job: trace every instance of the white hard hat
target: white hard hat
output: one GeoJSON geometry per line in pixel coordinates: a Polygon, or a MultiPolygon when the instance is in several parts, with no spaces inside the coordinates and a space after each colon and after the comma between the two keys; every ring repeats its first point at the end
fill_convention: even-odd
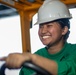
{"type": "Polygon", "coordinates": [[[53,21],[58,19],[67,18],[69,19],[73,17],[72,16],[69,11],[66,5],[60,1],[58,0],[45,0],[41,7],[39,8],[38,13],[38,19],[36,23],[37,24],[48,22],[53,21]]]}

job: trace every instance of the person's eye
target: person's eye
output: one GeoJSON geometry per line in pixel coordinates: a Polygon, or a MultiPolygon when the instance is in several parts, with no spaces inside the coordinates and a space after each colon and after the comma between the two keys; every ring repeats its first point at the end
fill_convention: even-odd
{"type": "Polygon", "coordinates": [[[47,25],[48,28],[54,26],[52,25],[47,25]]]}
{"type": "Polygon", "coordinates": [[[39,25],[39,28],[42,28],[43,26],[44,25],[39,25]]]}

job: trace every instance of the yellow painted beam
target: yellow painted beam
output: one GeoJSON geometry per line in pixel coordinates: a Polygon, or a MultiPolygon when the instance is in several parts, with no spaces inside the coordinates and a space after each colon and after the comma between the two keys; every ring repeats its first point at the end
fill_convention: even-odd
{"type": "MultiPolygon", "coordinates": [[[[2,3],[15,8],[20,10],[24,10],[22,11],[27,10],[25,11],[30,10],[35,10],[36,8],[36,10],[40,7],[43,2],[44,1],[41,2],[40,0],[36,0],[36,2],[32,3],[26,2],[28,1],[20,0],[20,2],[16,2],[15,0],[9,0],[11,1],[5,0],[0,0],[0,3],[2,3]]],[[[73,4],[71,5],[76,4],[76,0],[60,0],[63,2],[68,5],[70,5],[73,4]]]]}
{"type": "Polygon", "coordinates": [[[23,11],[19,11],[21,24],[21,28],[22,38],[22,48],[23,52],[31,52],[31,49],[30,46],[31,48],[30,43],[30,24],[32,20],[32,16],[38,11],[28,11],[30,12],[23,11]]]}
{"type": "Polygon", "coordinates": [[[19,11],[21,24],[21,28],[22,38],[22,48],[23,52],[31,52],[30,45],[30,34],[29,30],[30,28],[30,24],[29,15],[24,11],[19,11]]]}
{"type": "Polygon", "coordinates": [[[76,0],[60,0],[66,4],[71,5],[72,4],[76,4],[76,0]]]}

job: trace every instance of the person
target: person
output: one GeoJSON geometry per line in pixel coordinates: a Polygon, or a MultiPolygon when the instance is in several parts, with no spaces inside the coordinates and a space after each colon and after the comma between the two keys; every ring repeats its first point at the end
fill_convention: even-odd
{"type": "Polygon", "coordinates": [[[4,60],[6,61],[6,65],[12,68],[21,68],[20,73],[20,75],[30,75],[35,72],[34,71],[26,68],[25,67],[21,67],[22,64],[27,61],[31,61],[37,65],[43,68],[49,72],[54,75],[76,75],[76,44],[72,44],[67,42],[68,36],[69,38],[70,28],[70,20],[72,17],[72,16],[69,11],[68,7],[62,2],[58,0],[45,0],[41,7],[39,8],[38,13],[38,21],[35,23],[39,25],[39,27],[38,34],[41,41],[45,46],[45,47],[38,50],[33,54],[27,52],[23,53],[13,53],[8,55],[8,57],[1,58],[0,60],[4,60]]]}

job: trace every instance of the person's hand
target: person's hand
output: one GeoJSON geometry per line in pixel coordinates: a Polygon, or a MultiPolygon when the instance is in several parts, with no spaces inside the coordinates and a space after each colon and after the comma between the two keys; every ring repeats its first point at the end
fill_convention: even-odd
{"type": "Polygon", "coordinates": [[[33,54],[29,53],[12,53],[10,54],[6,57],[0,58],[0,61],[5,61],[6,62],[6,66],[9,68],[14,69],[21,68],[22,64],[26,61],[30,61],[31,59],[31,55],[33,54]]]}

